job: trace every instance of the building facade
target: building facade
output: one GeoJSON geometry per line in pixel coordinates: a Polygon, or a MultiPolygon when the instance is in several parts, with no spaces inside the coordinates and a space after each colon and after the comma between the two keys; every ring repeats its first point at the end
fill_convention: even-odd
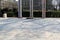
{"type": "Polygon", "coordinates": [[[38,17],[55,17],[55,16],[57,17],[60,16],[59,13],[60,13],[60,0],[0,0],[1,2],[0,3],[1,4],[0,7],[1,9],[4,9],[4,8],[9,8],[9,9],[15,8],[18,9],[18,13],[17,13],[19,17],[25,17],[25,16],[23,16],[23,15],[28,15],[29,14],[30,17],[32,17],[32,16],[35,17],[35,16],[37,17],[38,16],[38,17]],[[54,14],[54,13],[56,13],[54,14]],[[58,13],[58,14],[57,13],[58,13]],[[57,15],[56,14],[57,14],[57,15]],[[22,16],[21,16],[22,15],[22,16]],[[40,16],[39,16],[40,15],[40,16]]]}

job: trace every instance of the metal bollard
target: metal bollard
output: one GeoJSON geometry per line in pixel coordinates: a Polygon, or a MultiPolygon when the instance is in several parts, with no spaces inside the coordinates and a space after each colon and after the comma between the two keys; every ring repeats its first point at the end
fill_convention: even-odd
{"type": "Polygon", "coordinates": [[[7,13],[4,13],[3,16],[5,18],[7,18],[7,13]]]}

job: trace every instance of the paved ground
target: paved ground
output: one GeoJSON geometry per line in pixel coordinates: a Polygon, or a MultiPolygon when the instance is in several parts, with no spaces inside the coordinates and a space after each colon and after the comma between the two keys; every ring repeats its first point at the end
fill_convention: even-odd
{"type": "Polygon", "coordinates": [[[0,40],[60,40],[60,18],[43,18],[45,19],[39,18],[30,19],[20,18],[22,19],[14,18],[9,18],[3,19],[5,18],[0,18],[0,40]]]}

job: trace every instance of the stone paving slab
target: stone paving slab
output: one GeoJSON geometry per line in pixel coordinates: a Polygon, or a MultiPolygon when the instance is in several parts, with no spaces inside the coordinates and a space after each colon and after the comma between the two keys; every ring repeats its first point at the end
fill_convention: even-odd
{"type": "Polygon", "coordinates": [[[45,19],[40,18],[28,19],[22,18],[18,19],[20,18],[9,18],[3,19],[5,18],[0,18],[0,40],[60,40],[60,18],[43,18],[45,19]]]}

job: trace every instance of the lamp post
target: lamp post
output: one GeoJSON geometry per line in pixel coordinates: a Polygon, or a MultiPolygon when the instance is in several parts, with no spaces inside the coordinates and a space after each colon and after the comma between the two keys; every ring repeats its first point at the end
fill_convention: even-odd
{"type": "Polygon", "coordinates": [[[53,5],[55,9],[59,10],[59,4],[58,0],[52,0],[52,5],[53,5]]]}

